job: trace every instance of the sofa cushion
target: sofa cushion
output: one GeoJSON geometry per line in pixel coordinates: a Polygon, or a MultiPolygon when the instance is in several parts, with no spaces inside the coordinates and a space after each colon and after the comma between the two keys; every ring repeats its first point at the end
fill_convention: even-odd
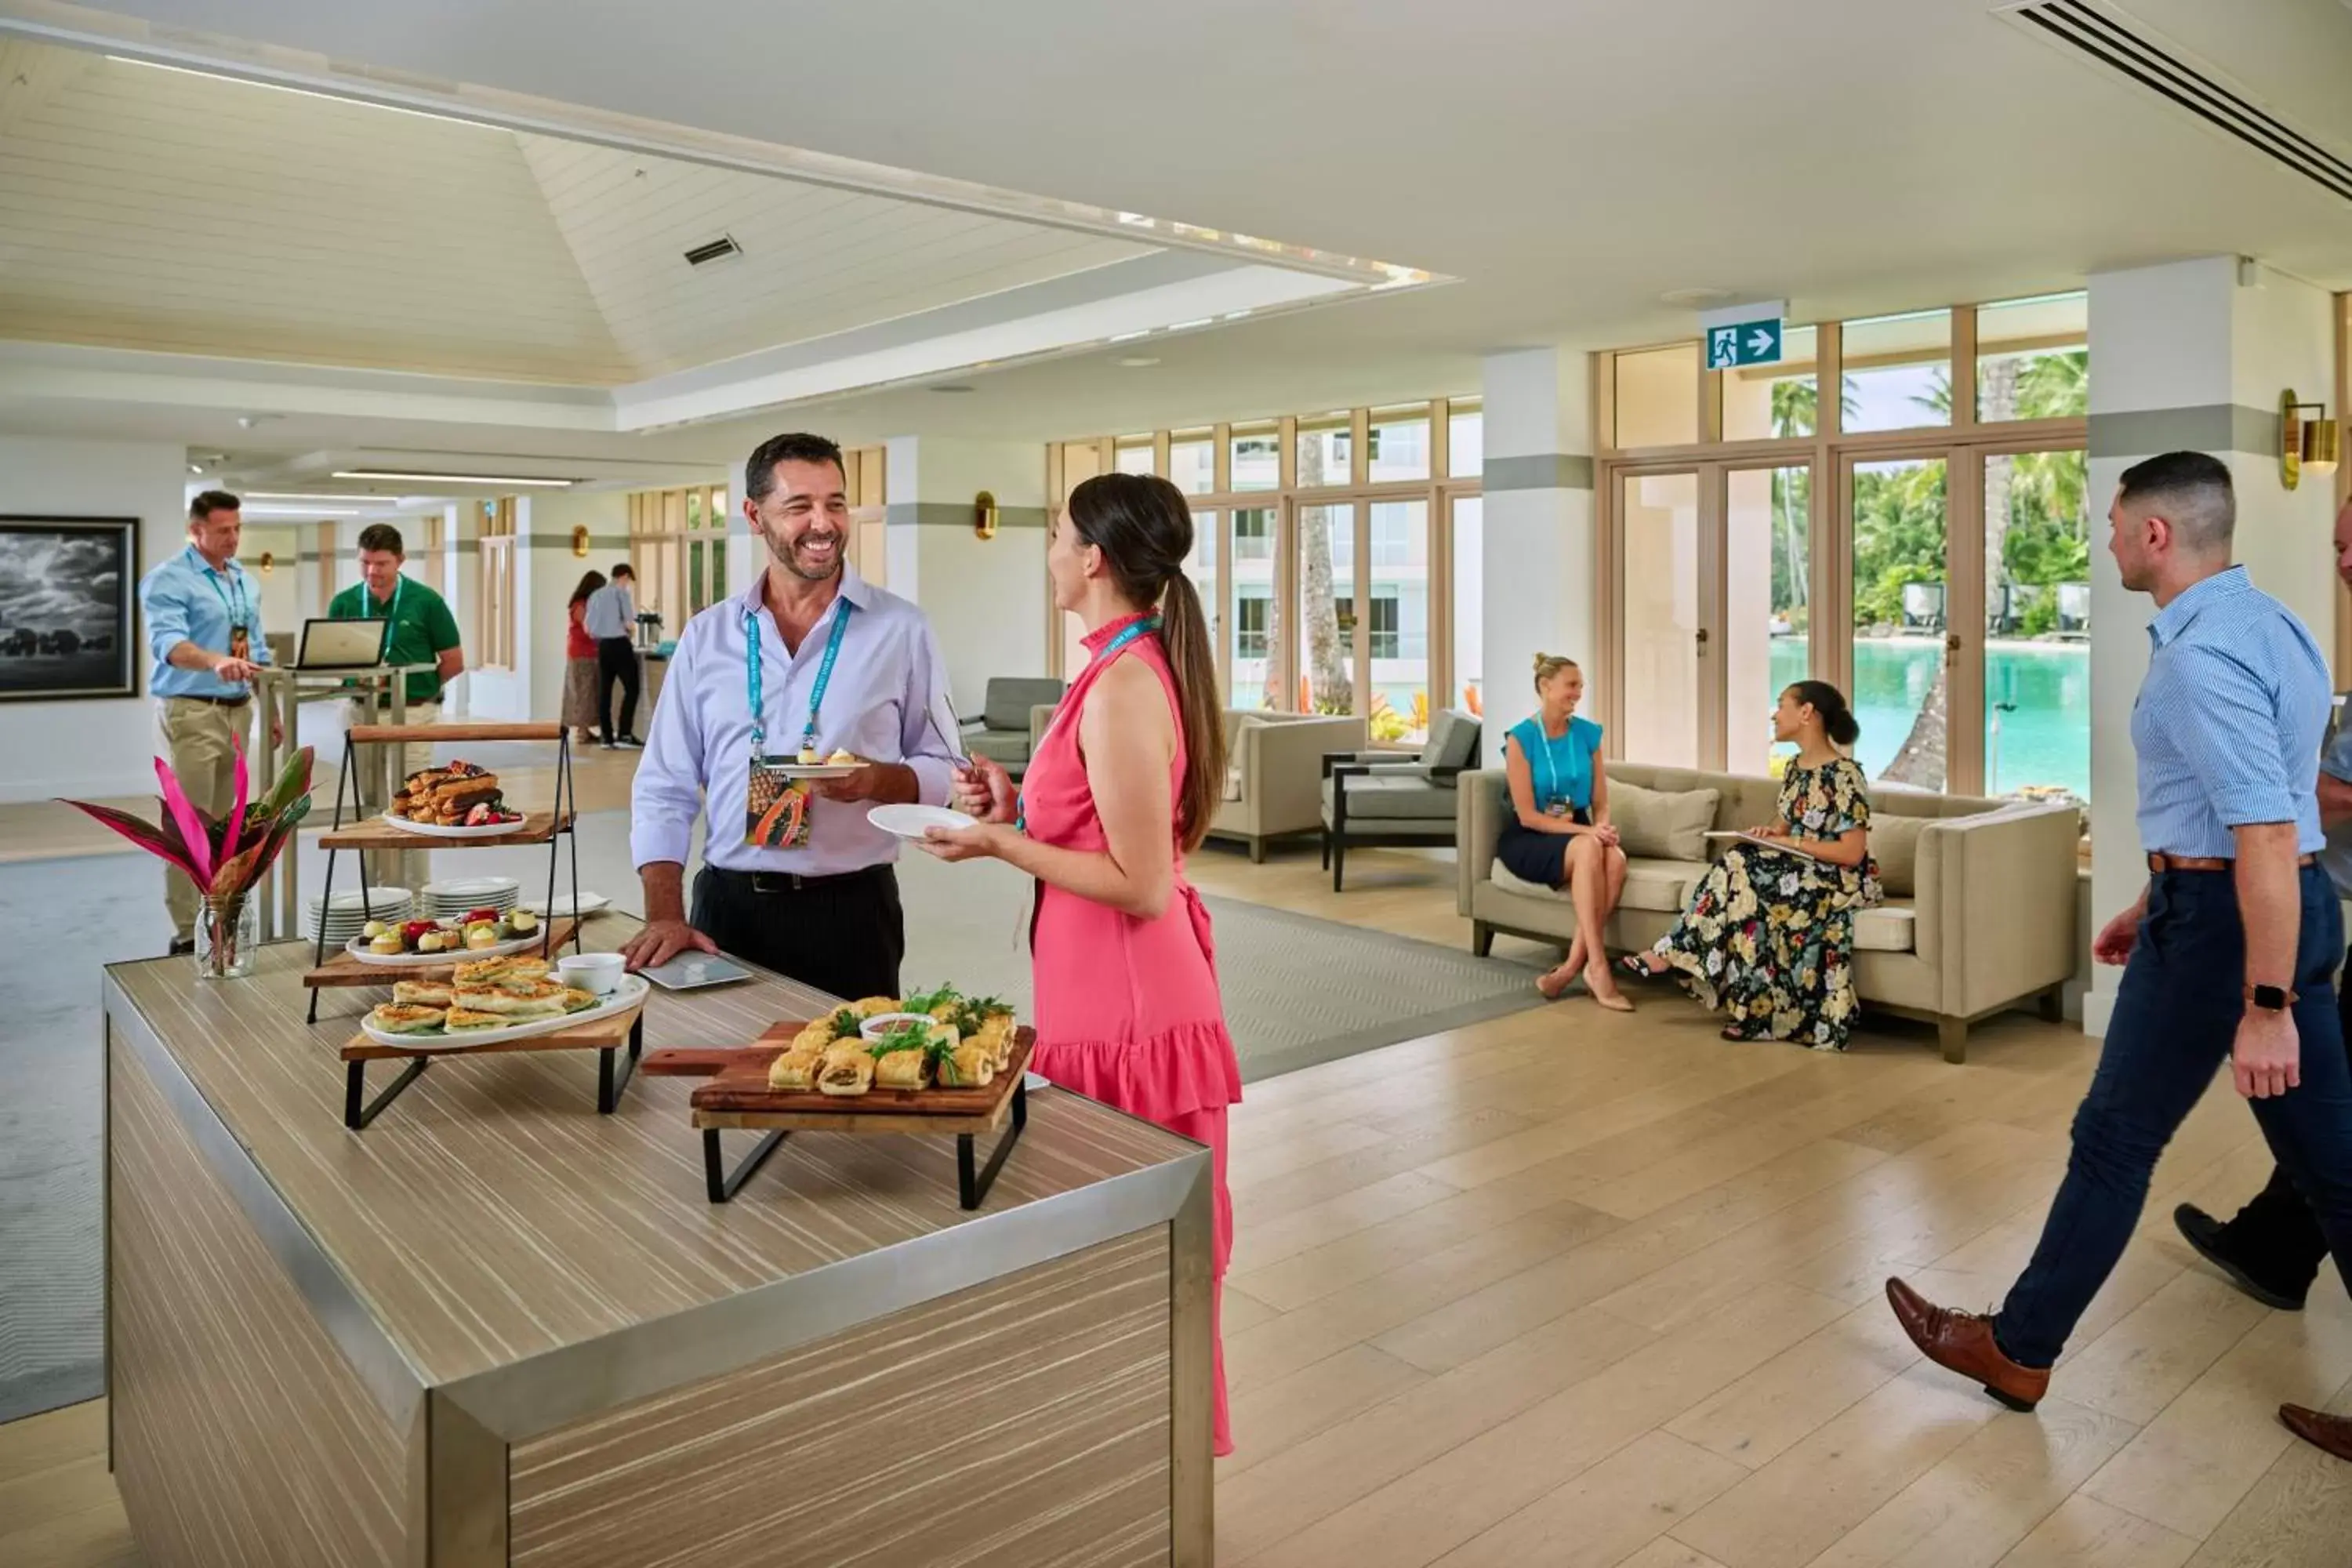
{"type": "Polygon", "coordinates": [[[1877,864],[1886,894],[1908,899],[1916,892],[1916,866],[1921,835],[1935,818],[1884,813],[1872,816],[1868,835],[1869,850],[1877,864]]]}
{"type": "Polygon", "coordinates": [[[1024,764],[1029,761],[1032,746],[1029,731],[1024,728],[1017,732],[999,732],[992,731],[967,731],[961,739],[965,751],[972,756],[983,757],[1005,766],[1024,764]]]}
{"type": "Polygon", "coordinates": [[[1227,731],[1228,758],[1223,799],[1231,803],[1242,800],[1244,792],[1243,745],[1241,736],[1244,731],[1261,728],[1265,722],[1257,714],[1228,712],[1224,715],[1227,731]]]}
{"type": "Polygon", "coordinates": [[[1895,900],[1857,912],[1854,924],[1854,944],[1857,951],[1910,952],[1916,950],[1916,910],[1910,899],[1895,900]]]}
{"type": "Polygon", "coordinates": [[[1610,820],[1619,828],[1623,847],[1630,858],[1703,862],[1707,858],[1706,833],[1713,827],[1720,793],[1711,788],[1671,795],[1612,779],[1608,787],[1610,820]]]}
{"type": "Polygon", "coordinates": [[[1481,721],[1469,714],[1454,710],[1443,710],[1433,717],[1428,739],[1419,759],[1428,768],[1459,771],[1468,766],[1481,733],[1481,721]]]}
{"type": "MultiPolygon", "coordinates": [[[[1679,915],[1688,903],[1692,887],[1706,868],[1705,864],[1677,860],[1629,858],[1626,880],[1620,900],[1620,908],[1679,915]]],[[[1490,880],[1504,890],[1526,896],[1550,898],[1570,902],[1567,890],[1540,885],[1521,879],[1498,859],[1491,868],[1490,880]]]]}
{"type": "MultiPolygon", "coordinates": [[[[1414,771],[1398,774],[1375,774],[1345,778],[1349,820],[1434,821],[1454,824],[1459,809],[1459,794],[1451,787],[1433,784],[1414,771]]],[[[1321,786],[1324,821],[1333,821],[1334,780],[1326,778],[1321,786]]]]}
{"type": "Polygon", "coordinates": [[[1063,681],[1050,678],[992,678],[987,682],[982,722],[988,731],[1018,731],[1025,737],[1030,726],[1032,707],[1059,703],[1066,690],[1063,681]]]}

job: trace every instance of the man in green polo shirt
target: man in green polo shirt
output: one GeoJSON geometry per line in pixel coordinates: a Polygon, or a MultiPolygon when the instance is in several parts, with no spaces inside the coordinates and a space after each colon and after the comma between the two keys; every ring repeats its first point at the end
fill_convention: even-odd
{"type": "MultiPolygon", "coordinates": [[[[384,618],[393,623],[384,662],[394,666],[435,665],[405,678],[406,724],[425,725],[439,722],[443,688],[465,668],[458,626],[445,599],[436,589],[404,575],[404,538],[394,526],[379,522],[362,530],[357,545],[363,581],[335,595],[327,611],[331,618],[384,618]]],[[[368,867],[371,881],[418,889],[428,872],[423,853],[377,854],[368,867]]],[[[353,701],[353,722],[392,722],[389,695],[373,689],[353,701]]],[[[432,765],[430,744],[405,745],[394,772],[397,779],[432,765]]],[[[372,771],[362,770],[361,799],[372,815],[381,813],[388,804],[376,796],[372,771]]]]}

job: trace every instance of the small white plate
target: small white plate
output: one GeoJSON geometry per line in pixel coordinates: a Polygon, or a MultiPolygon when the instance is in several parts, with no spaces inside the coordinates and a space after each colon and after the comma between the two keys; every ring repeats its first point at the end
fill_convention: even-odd
{"type": "Polygon", "coordinates": [[[775,764],[775,770],[787,778],[801,780],[824,780],[845,777],[870,766],[869,762],[853,763],[804,764],[793,763],[775,764]]]}
{"type": "Polygon", "coordinates": [[[929,828],[962,829],[976,826],[975,819],[966,814],[949,808],[910,804],[896,804],[874,807],[868,813],[868,820],[876,826],[900,838],[915,842],[922,839],[929,828]]]}
{"type": "Polygon", "coordinates": [[[478,949],[466,949],[432,953],[404,952],[396,955],[375,953],[368,948],[368,938],[355,935],[345,944],[345,951],[362,963],[388,967],[415,967],[454,964],[516,953],[542,943],[544,930],[478,949]]]}
{"type": "Polygon", "coordinates": [[[456,839],[485,838],[518,834],[529,826],[527,819],[470,826],[420,823],[386,812],[381,817],[382,821],[419,836],[456,839]]]}
{"type": "MultiPolygon", "coordinates": [[[[365,891],[351,890],[334,896],[330,911],[335,914],[350,913],[358,914],[365,904],[378,910],[409,902],[413,897],[410,889],[394,886],[375,886],[365,891]]],[[[311,895],[307,906],[313,914],[319,912],[323,904],[320,895],[311,895]]]]}
{"type": "Polygon", "coordinates": [[[574,898],[559,897],[551,902],[542,899],[524,900],[518,907],[546,918],[592,914],[607,907],[609,900],[603,895],[591,891],[583,891],[574,898]]]}
{"type": "Polygon", "coordinates": [[[481,877],[429,883],[420,890],[427,900],[445,902],[467,902],[476,905],[485,904],[502,896],[511,896],[519,893],[520,884],[516,879],[501,877],[481,877]]]}
{"type": "Polygon", "coordinates": [[[461,1031],[454,1035],[403,1035],[379,1029],[372,1021],[372,1015],[362,1018],[362,1032],[379,1044],[423,1054],[556,1032],[606,1017],[641,1003],[651,989],[640,975],[623,974],[614,992],[594,1008],[550,1017],[524,1019],[502,1028],[461,1031]]]}

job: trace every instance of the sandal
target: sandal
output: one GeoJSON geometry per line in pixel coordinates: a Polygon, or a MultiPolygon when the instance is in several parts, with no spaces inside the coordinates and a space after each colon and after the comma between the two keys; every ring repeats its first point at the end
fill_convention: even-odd
{"type": "Polygon", "coordinates": [[[1622,956],[1616,963],[1615,967],[1620,973],[1643,983],[1654,983],[1664,980],[1670,973],[1670,969],[1654,970],[1643,962],[1641,954],[1631,953],[1622,956]]]}

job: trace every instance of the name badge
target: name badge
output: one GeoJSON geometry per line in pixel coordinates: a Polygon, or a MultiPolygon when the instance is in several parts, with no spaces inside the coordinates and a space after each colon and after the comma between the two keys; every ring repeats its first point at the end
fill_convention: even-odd
{"type": "Polygon", "coordinates": [[[804,847],[809,839],[811,797],[804,785],[786,775],[783,763],[755,758],[751,767],[745,825],[745,844],[755,848],[784,849],[804,847]]]}
{"type": "Polygon", "coordinates": [[[251,660],[250,633],[247,627],[240,623],[230,627],[228,653],[231,658],[240,660],[251,660]]]}

